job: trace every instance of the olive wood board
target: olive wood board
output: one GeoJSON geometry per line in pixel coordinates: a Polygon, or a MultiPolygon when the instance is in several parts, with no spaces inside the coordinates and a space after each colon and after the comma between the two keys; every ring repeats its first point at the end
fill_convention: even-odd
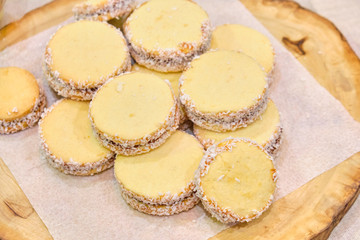
{"type": "MultiPolygon", "coordinates": [[[[356,120],[360,121],[360,61],[341,33],[331,22],[315,13],[303,8],[295,2],[284,0],[240,0],[248,9],[307,69],[321,85],[325,87],[334,97],[338,99],[356,120]]],[[[260,218],[249,223],[236,225],[221,232],[210,239],[327,239],[333,229],[351,206],[359,194],[360,190],[360,154],[359,152],[331,169],[318,176],[293,192],[275,202],[260,218]]],[[[33,208],[4,162],[0,159],[0,239],[53,239],[46,227],[33,208]]],[[[57,25],[71,16],[71,9],[78,0],[56,0],[26,14],[19,20],[9,24],[0,29],[0,51],[11,45],[34,35],[52,26],[57,25]]]]}

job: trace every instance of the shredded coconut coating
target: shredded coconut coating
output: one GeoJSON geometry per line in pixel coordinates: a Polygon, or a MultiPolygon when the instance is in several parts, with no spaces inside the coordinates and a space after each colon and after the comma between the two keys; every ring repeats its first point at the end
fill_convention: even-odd
{"type": "Polygon", "coordinates": [[[181,49],[162,49],[160,48],[150,51],[146,49],[141,46],[137,45],[133,42],[131,42],[132,34],[129,27],[129,23],[132,19],[131,15],[127,20],[124,25],[124,32],[125,36],[129,42],[130,53],[137,63],[146,67],[147,68],[162,72],[177,72],[185,70],[187,66],[195,57],[200,55],[208,50],[210,46],[212,32],[209,20],[204,21],[201,28],[202,36],[200,43],[183,43],[181,49]]]}
{"type": "Polygon", "coordinates": [[[72,9],[74,16],[76,20],[86,19],[88,20],[107,21],[115,18],[119,18],[128,16],[136,6],[136,0],[108,0],[107,3],[102,6],[95,6],[91,4],[85,2],[85,3],[78,4],[72,9]]]}
{"type": "MultiPolygon", "coordinates": [[[[273,134],[266,143],[265,143],[261,145],[267,153],[273,157],[275,159],[279,150],[281,143],[283,129],[280,124],[279,124],[273,134]]],[[[200,142],[204,147],[206,149],[210,148],[211,146],[215,144],[215,142],[213,139],[203,138],[199,133],[197,128],[194,128],[193,131],[194,134],[200,142]]]]}
{"type": "Polygon", "coordinates": [[[9,121],[4,120],[0,120],[0,134],[10,134],[18,132],[24,130],[33,126],[38,122],[44,109],[46,106],[46,98],[44,92],[41,87],[40,89],[39,87],[39,96],[36,100],[34,106],[30,112],[30,113],[20,118],[9,121]]]}
{"type": "MultiPolygon", "coordinates": [[[[151,150],[156,148],[163,144],[168,137],[179,127],[180,117],[179,103],[178,103],[170,84],[170,83],[165,81],[169,86],[172,92],[174,104],[171,108],[168,116],[164,123],[154,132],[143,137],[139,139],[128,140],[122,139],[120,137],[107,134],[101,131],[97,128],[90,110],[91,109],[92,101],[90,102],[89,113],[89,117],[95,134],[100,142],[107,148],[119,154],[127,156],[140,154],[148,152],[151,150]]],[[[95,92],[94,99],[97,97],[95,92]]]]}
{"type": "MultiPolygon", "coordinates": [[[[254,142],[248,139],[242,138],[234,138],[230,137],[225,139],[216,145],[212,145],[206,152],[200,163],[199,167],[195,174],[195,190],[196,194],[200,199],[205,209],[215,218],[221,222],[225,223],[248,222],[254,219],[259,217],[264,211],[268,209],[274,199],[272,194],[264,207],[260,209],[253,210],[252,214],[244,217],[238,215],[228,208],[223,208],[217,204],[217,202],[213,199],[208,198],[201,185],[201,177],[205,176],[208,172],[211,164],[214,160],[217,155],[223,152],[231,152],[233,147],[235,147],[237,142],[246,142],[252,145],[256,146],[265,153],[266,152],[261,146],[254,142]]],[[[277,180],[277,173],[274,168],[272,179],[275,183],[277,180]]],[[[268,158],[273,162],[273,157],[267,154],[268,158]]]]}
{"type": "Polygon", "coordinates": [[[195,124],[203,128],[214,131],[219,132],[232,131],[242,127],[245,127],[249,124],[256,120],[265,110],[267,106],[268,100],[268,85],[266,85],[261,95],[256,98],[253,105],[247,108],[244,108],[236,112],[232,111],[228,111],[215,113],[209,112],[202,112],[197,109],[194,102],[189,95],[185,93],[182,87],[184,80],[183,76],[181,76],[179,81],[180,83],[180,100],[185,109],[187,117],[195,124]]]}
{"type": "Polygon", "coordinates": [[[181,212],[187,211],[196,206],[200,200],[199,199],[193,192],[190,196],[189,196],[181,201],[173,203],[172,205],[164,205],[150,204],[144,203],[128,196],[126,193],[122,192],[122,195],[124,199],[130,206],[139,211],[147,214],[159,216],[167,216],[177,214],[181,212]]]}
{"type": "MultiPolygon", "coordinates": [[[[67,98],[74,100],[81,101],[87,101],[91,100],[97,90],[107,81],[112,78],[122,74],[131,70],[131,58],[128,50],[126,41],[121,31],[109,24],[107,24],[111,27],[116,30],[121,37],[124,44],[124,48],[126,52],[126,58],[122,65],[120,66],[107,76],[104,76],[95,83],[90,83],[86,81],[79,83],[72,80],[66,80],[61,77],[59,72],[51,70],[52,60],[51,49],[47,46],[45,51],[44,58],[43,70],[46,78],[51,88],[61,96],[67,98]]],[[[56,33],[56,31],[51,37],[49,41],[51,40],[56,33]]]]}
{"type": "Polygon", "coordinates": [[[66,162],[60,157],[58,157],[50,151],[42,130],[41,125],[42,121],[46,116],[48,114],[53,110],[56,105],[63,101],[63,98],[55,103],[49,108],[47,108],[41,116],[41,120],[39,122],[40,147],[40,152],[42,157],[48,161],[51,166],[66,174],[81,176],[93,175],[101,172],[113,166],[116,155],[114,152],[109,152],[104,158],[92,163],[79,163],[75,161],[66,162]]]}

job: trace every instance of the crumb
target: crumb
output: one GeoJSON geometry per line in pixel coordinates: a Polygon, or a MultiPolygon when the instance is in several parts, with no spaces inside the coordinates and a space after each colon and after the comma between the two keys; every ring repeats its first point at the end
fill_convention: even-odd
{"type": "Polygon", "coordinates": [[[14,107],[12,110],[13,113],[17,113],[18,111],[17,107],[14,107]]]}
{"type": "Polygon", "coordinates": [[[240,180],[239,179],[235,177],[235,181],[236,181],[240,183],[240,180]]]}
{"type": "Polygon", "coordinates": [[[225,175],[221,175],[217,180],[218,181],[222,180],[224,176],[225,175]]]}
{"type": "Polygon", "coordinates": [[[119,82],[117,86],[117,90],[116,88],[117,92],[121,93],[120,92],[124,89],[123,88],[124,83],[123,82],[119,82]]]}

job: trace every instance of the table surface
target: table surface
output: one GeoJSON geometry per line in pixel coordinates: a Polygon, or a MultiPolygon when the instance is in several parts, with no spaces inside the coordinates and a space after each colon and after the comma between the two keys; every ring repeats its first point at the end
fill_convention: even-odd
{"type": "MultiPolygon", "coordinates": [[[[306,8],[311,10],[333,22],[336,26],[343,34],[357,55],[360,56],[360,28],[358,27],[360,24],[360,0],[326,0],[328,1],[320,0],[295,0],[301,5],[306,8]]],[[[12,22],[22,17],[26,13],[51,1],[49,0],[7,0],[3,10],[3,17],[0,21],[0,28],[11,22],[12,22]]],[[[351,222],[355,219],[360,211],[360,200],[358,199],[354,204],[350,210],[339,224],[334,230],[329,239],[337,239],[341,236],[344,239],[360,239],[360,229],[357,236],[343,236],[342,231],[350,226],[355,229],[357,226],[351,226],[351,222]]]]}

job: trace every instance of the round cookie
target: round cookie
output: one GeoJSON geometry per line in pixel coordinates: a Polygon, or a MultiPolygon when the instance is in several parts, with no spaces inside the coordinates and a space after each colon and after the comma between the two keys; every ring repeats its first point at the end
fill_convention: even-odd
{"type": "MultiPolygon", "coordinates": [[[[170,83],[174,92],[175,95],[178,99],[179,95],[179,79],[182,73],[182,72],[167,73],[155,71],[142,66],[137,64],[134,64],[132,67],[131,71],[147,73],[153,74],[159,77],[164,80],[168,80],[170,83]]],[[[179,107],[180,111],[180,123],[182,123],[186,121],[187,119],[185,111],[182,106],[179,107]]]]}
{"type": "Polygon", "coordinates": [[[51,38],[47,45],[45,53],[45,58],[44,71],[50,85],[59,95],[76,100],[90,100],[98,88],[109,79],[130,70],[131,66],[131,61],[126,42],[121,32],[111,25],[104,22],[83,20],[66,25],[59,29],[51,38]]]}
{"type": "Polygon", "coordinates": [[[41,150],[45,157],[51,165],[60,171],[66,174],[77,175],[92,175],[103,171],[113,166],[116,154],[105,148],[98,142],[93,133],[90,122],[88,118],[89,102],[81,102],[68,99],[61,99],[55,103],[48,109],[44,113],[39,123],[39,130],[41,142],[41,150]]]}
{"type": "Polygon", "coordinates": [[[46,105],[46,100],[43,91],[39,86],[37,81],[33,75],[29,72],[27,70],[16,67],[1,67],[0,70],[0,134],[11,134],[26,129],[35,125],[39,120],[46,105]]]}
{"type": "Polygon", "coordinates": [[[266,74],[258,63],[250,57],[242,53],[233,51],[223,50],[211,51],[204,54],[192,61],[189,68],[184,72],[180,79],[180,100],[185,109],[188,118],[197,125],[209,130],[221,132],[238,129],[246,126],[260,116],[265,109],[267,104],[268,87],[266,74]]]}
{"type": "Polygon", "coordinates": [[[78,20],[83,19],[103,21],[107,21],[115,18],[119,18],[124,17],[131,13],[131,11],[135,8],[136,4],[136,0],[88,0],[76,5],[73,9],[74,17],[78,20]]]}
{"type": "Polygon", "coordinates": [[[119,183],[122,191],[131,198],[133,198],[146,204],[154,204],[171,205],[184,199],[192,194],[194,189],[194,175],[203,156],[203,148],[196,138],[189,134],[182,131],[176,131],[162,146],[148,153],[140,155],[128,157],[118,155],[115,161],[115,176],[119,183]]]}
{"type": "Polygon", "coordinates": [[[190,61],[195,57],[205,52],[210,47],[211,33],[210,22],[207,13],[194,2],[185,0],[174,0],[170,1],[156,0],[150,0],[137,7],[124,24],[124,33],[130,44],[130,53],[137,63],[151,69],[163,72],[178,72],[184,70],[190,61]]]}
{"type": "Polygon", "coordinates": [[[195,181],[196,187],[196,195],[200,198],[205,209],[211,213],[216,219],[224,223],[248,222],[258,217],[271,205],[276,187],[277,174],[273,164],[272,158],[257,144],[248,140],[239,138],[228,138],[218,144],[209,148],[205,154],[196,173],[195,181]]]}
{"type": "Polygon", "coordinates": [[[225,24],[216,27],[212,35],[211,45],[211,49],[227,50],[240,51],[253,58],[263,66],[264,70],[269,76],[269,81],[273,80],[271,76],[272,75],[275,63],[275,55],[274,50],[271,43],[269,39],[261,33],[251,28],[242,25],[236,24],[225,24]]]}
{"type": "Polygon", "coordinates": [[[103,145],[112,150],[123,155],[132,155],[144,153],[160,146],[177,128],[179,124],[179,111],[176,99],[170,85],[155,75],[137,72],[132,72],[113,78],[101,87],[94,96],[91,102],[89,115],[91,120],[94,131],[103,145]]]}
{"type": "Polygon", "coordinates": [[[206,149],[212,145],[217,144],[224,139],[230,137],[245,138],[250,139],[254,141],[264,148],[266,152],[275,157],[278,150],[280,146],[281,140],[282,129],[280,119],[280,115],[276,106],[273,101],[269,99],[267,107],[264,113],[256,120],[254,122],[243,128],[240,128],[234,131],[222,132],[216,132],[204,129],[196,125],[194,126],[193,131],[195,135],[206,149]]]}
{"type": "Polygon", "coordinates": [[[172,205],[149,204],[139,201],[134,198],[132,198],[123,192],[122,191],[122,195],[124,199],[130,206],[139,211],[147,214],[159,216],[167,216],[177,214],[181,212],[187,211],[194,207],[198,204],[200,200],[194,193],[180,201],[172,204],[172,205]]]}

